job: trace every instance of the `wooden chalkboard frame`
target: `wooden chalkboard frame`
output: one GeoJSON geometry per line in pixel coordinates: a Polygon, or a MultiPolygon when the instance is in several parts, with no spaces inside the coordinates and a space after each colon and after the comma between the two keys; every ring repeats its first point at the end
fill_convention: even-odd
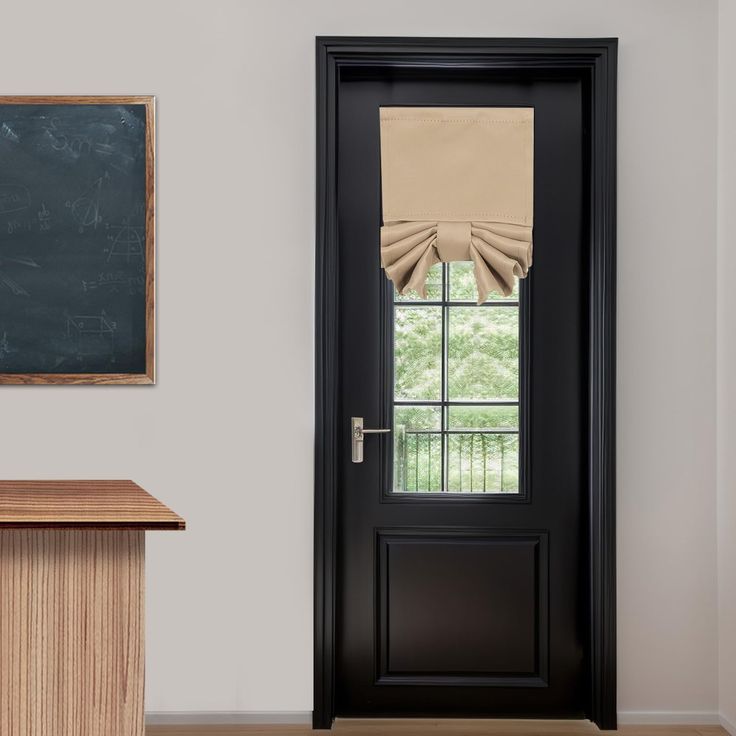
{"type": "Polygon", "coordinates": [[[0,105],[141,105],[145,107],[146,128],[145,133],[145,306],[145,373],[0,373],[0,384],[144,384],[155,384],[155,96],[133,96],[0,96],[0,105]]]}

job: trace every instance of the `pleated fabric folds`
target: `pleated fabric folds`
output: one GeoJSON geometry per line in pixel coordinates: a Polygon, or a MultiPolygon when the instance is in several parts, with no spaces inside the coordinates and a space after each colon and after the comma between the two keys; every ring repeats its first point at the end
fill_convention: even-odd
{"type": "Polygon", "coordinates": [[[473,262],[479,303],[484,302],[492,291],[507,296],[513,291],[516,279],[525,278],[532,263],[533,197],[533,108],[407,108],[385,107],[380,109],[383,224],[380,237],[381,264],[401,294],[414,290],[425,299],[428,270],[438,262],[469,261],[473,262]]]}

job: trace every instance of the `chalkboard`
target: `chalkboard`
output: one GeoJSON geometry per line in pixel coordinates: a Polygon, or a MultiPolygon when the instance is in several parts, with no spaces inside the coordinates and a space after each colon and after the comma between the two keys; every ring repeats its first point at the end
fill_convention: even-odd
{"type": "Polygon", "coordinates": [[[152,98],[74,98],[0,98],[0,381],[5,382],[81,382],[153,382],[153,295],[152,98]]]}

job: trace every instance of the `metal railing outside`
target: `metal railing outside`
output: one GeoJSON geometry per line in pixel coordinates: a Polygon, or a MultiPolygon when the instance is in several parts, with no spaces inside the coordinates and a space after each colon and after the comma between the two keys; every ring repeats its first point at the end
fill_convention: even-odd
{"type": "Polygon", "coordinates": [[[401,493],[445,492],[454,493],[518,493],[518,431],[514,429],[451,429],[446,431],[409,429],[398,424],[395,428],[394,461],[394,491],[401,493]]]}

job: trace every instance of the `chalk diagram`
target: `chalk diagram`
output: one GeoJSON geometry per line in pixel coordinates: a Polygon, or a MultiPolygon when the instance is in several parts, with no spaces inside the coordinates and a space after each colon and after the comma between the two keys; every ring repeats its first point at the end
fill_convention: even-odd
{"type": "Polygon", "coordinates": [[[101,213],[101,203],[103,183],[110,178],[108,173],[98,178],[83,192],[75,199],[66,201],[66,207],[70,209],[72,216],[79,228],[79,232],[82,233],[88,228],[96,229],[102,220],[101,213]]]}
{"type": "Polygon", "coordinates": [[[131,216],[123,219],[122,224],[106,226],[110,232],[107,237],[111,243],[110,247],[105,249],[108,254],[107,259],[108,263],[114,259],[124,259],[128,263],[139,261],[143,262],[145,257],[144,240],[145,230],[143,225],[131,225],[131,216]]]}
{"type": "Polygon", "coordinates": [[[106,313],[103,309],[100,314],[92,315],[81,315],[67,316],[66,321],[67,337],[72,343],[76,357],[80,360],[88,356],[108,356],[111,363],[116,361],[114,353],[115,348],[114,339],[118,324],[108,318],[106,313]]]}
{"type": "Polygon", "coordinates": [[[40,268],[39,264],[35,262],[32,258],[26,257],[14,257],[0,256],[0,286],[4,287],[10,291],[14,296],[30,296],[25,288],[8,274],[6,270],[8,264],[17,264],[28,267],[35,268],[40,268]]]}

